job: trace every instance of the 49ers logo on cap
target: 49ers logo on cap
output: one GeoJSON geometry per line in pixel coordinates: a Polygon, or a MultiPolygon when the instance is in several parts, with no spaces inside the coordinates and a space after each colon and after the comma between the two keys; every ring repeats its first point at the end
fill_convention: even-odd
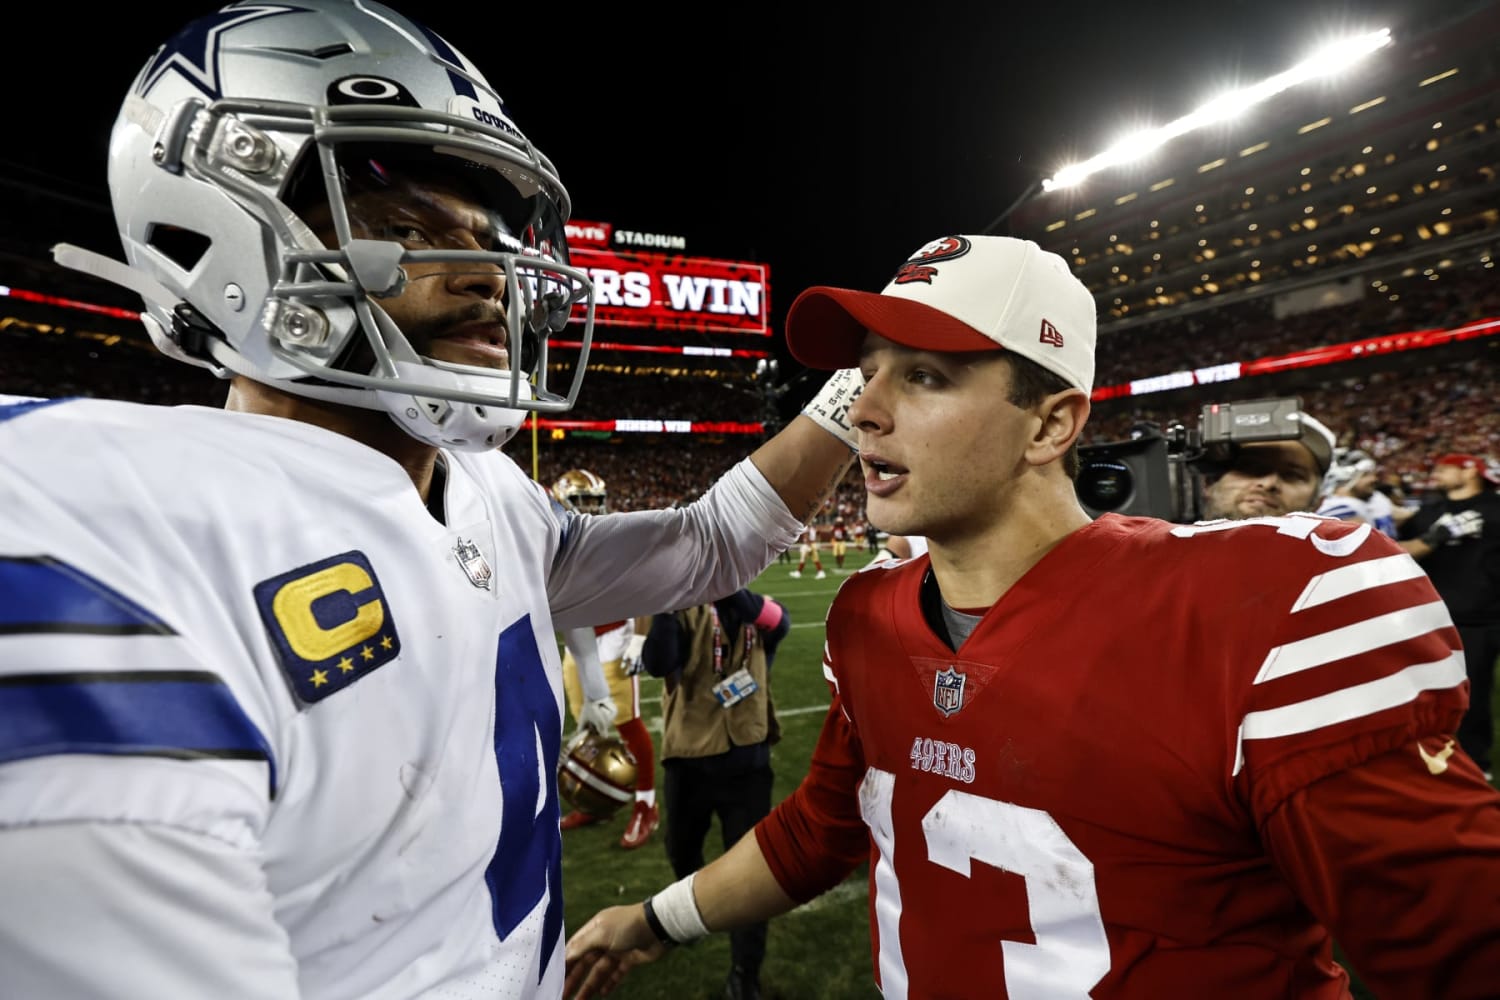
{"type": "Polygon", "coordinates": [[[930,242],[917,251],[898,271],[892,280],[892,284],[904,284],[918,281],[930,284],[937,271],[932,265],[942,261],[954,259],[965,255],[971,250],[971,242],[963,237],[944,237],[930,242]]]}

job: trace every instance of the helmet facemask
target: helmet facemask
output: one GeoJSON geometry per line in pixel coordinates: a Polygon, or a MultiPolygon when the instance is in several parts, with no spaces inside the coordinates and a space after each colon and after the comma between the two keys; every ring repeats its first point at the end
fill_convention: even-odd
{"type": "Polygon", "coordinates": [[[557,411],[571,408],[579,380],[565,396],[546,387],[547,338],[565,327],[574,304],[587,298],[587,282],[569,268],[562,219],[555,205],[537,189],[525,195],[511,175],[470,158],[430,147],[358,144],[334,146],[331,155],[308,156],[287,186],[286,205],[318,242],[319,249],[285,254],[283,280],[272,289],[265,318],[274,356],[324,383],[372,388],[399,379],[400,389],[382,388],[353,402],[385,409],[411,433],[434,444],[480,450],[497,446],[515,432],[528,410],[557,411]],[[315,302],[321,293],[345,294],[354,318],[337,346],[305,331],[330,330],[315,302]]]}

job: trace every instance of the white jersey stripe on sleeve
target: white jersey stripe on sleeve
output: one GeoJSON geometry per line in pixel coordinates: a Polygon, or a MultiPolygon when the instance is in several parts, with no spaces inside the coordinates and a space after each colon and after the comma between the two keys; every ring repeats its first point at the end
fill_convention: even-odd
{"type": "Polygon", "coordinates": [[[1426,634],[1452,624],[1446,605],[1439,600],[1427,604],[1405,608],[1273,648],[1269,652],[1254,681],[1259,684],[1426,634]]]}
{"type": "Polygon", "coordinates": [[[1396,583],[1423,576],[1425,571],[1408,553],[1397,554],[1341,567],[1314,577],[1309,581],[1292,608],[1293,613],[1376,587],[1396,583]]]}
{"type": "Polygon", "coordinates": [[[1463,653],[1456,651],[1448,657],[1436,662],[1412,665],[1388,676],[1281,707],[1248,713],[1243,722],[1242,739],[1269,739],[1301,733],[1368,715],[1412,701],[1424,691],[1456,687],[1466,679],[1463,653]]]}

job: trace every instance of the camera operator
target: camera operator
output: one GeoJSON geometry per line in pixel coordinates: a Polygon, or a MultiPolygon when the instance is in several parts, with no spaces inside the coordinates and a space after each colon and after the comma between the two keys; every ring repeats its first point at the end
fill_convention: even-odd
{"type": "Polygon", "coordinates": [[[1080,469],[1075,481],[1077,496],[1091,518],[1107,512],[1154,517],[1183,524],[1209,520],[1238,520],[1315,510],[1320,499],[1323,479],[1332,464],[1337,440],[1325,425],[1305,413],[1298,397],[1277,397],[1203,405],[1197,428],[1174,421],[1163,428],[1152,422],[1137,423],[1129,439],[1079,448],[1080,469]]]}
{"type": "Polygon", "coordinates": [[[1335,445],[1334,434],[1319,421],[1300,411],[1300,436],[1291,440],[1251,442],[1234,445],[1229,453],[1226,465],[1203,471],[1203,519],[1240,519],[1264,516],[1277,516],[1296,511],[1313,511],[1319,504],[1323,479],[1331,466],[1335,445]]]}

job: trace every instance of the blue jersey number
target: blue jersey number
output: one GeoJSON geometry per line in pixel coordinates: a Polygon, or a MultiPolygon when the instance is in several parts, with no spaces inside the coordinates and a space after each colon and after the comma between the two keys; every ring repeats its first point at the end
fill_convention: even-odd
{"type": "Polygon", "coordinates": [[[548,681],[528,615],[509,626],[499,639],[496,672],[496,712],[494,744],[502,790],[503,816],[498,848],[486,871],[496,932],[504,940],[545,895],[546,899],[540,967],[544,973],[562,929],[561,856],[558,795],[555,781],[546,782],[544,807],[538,813],[539,775],[555,775],[562,728],[555,695],[548,681]],[[538,745],[546,759],[538,761],[538,745]]]}

